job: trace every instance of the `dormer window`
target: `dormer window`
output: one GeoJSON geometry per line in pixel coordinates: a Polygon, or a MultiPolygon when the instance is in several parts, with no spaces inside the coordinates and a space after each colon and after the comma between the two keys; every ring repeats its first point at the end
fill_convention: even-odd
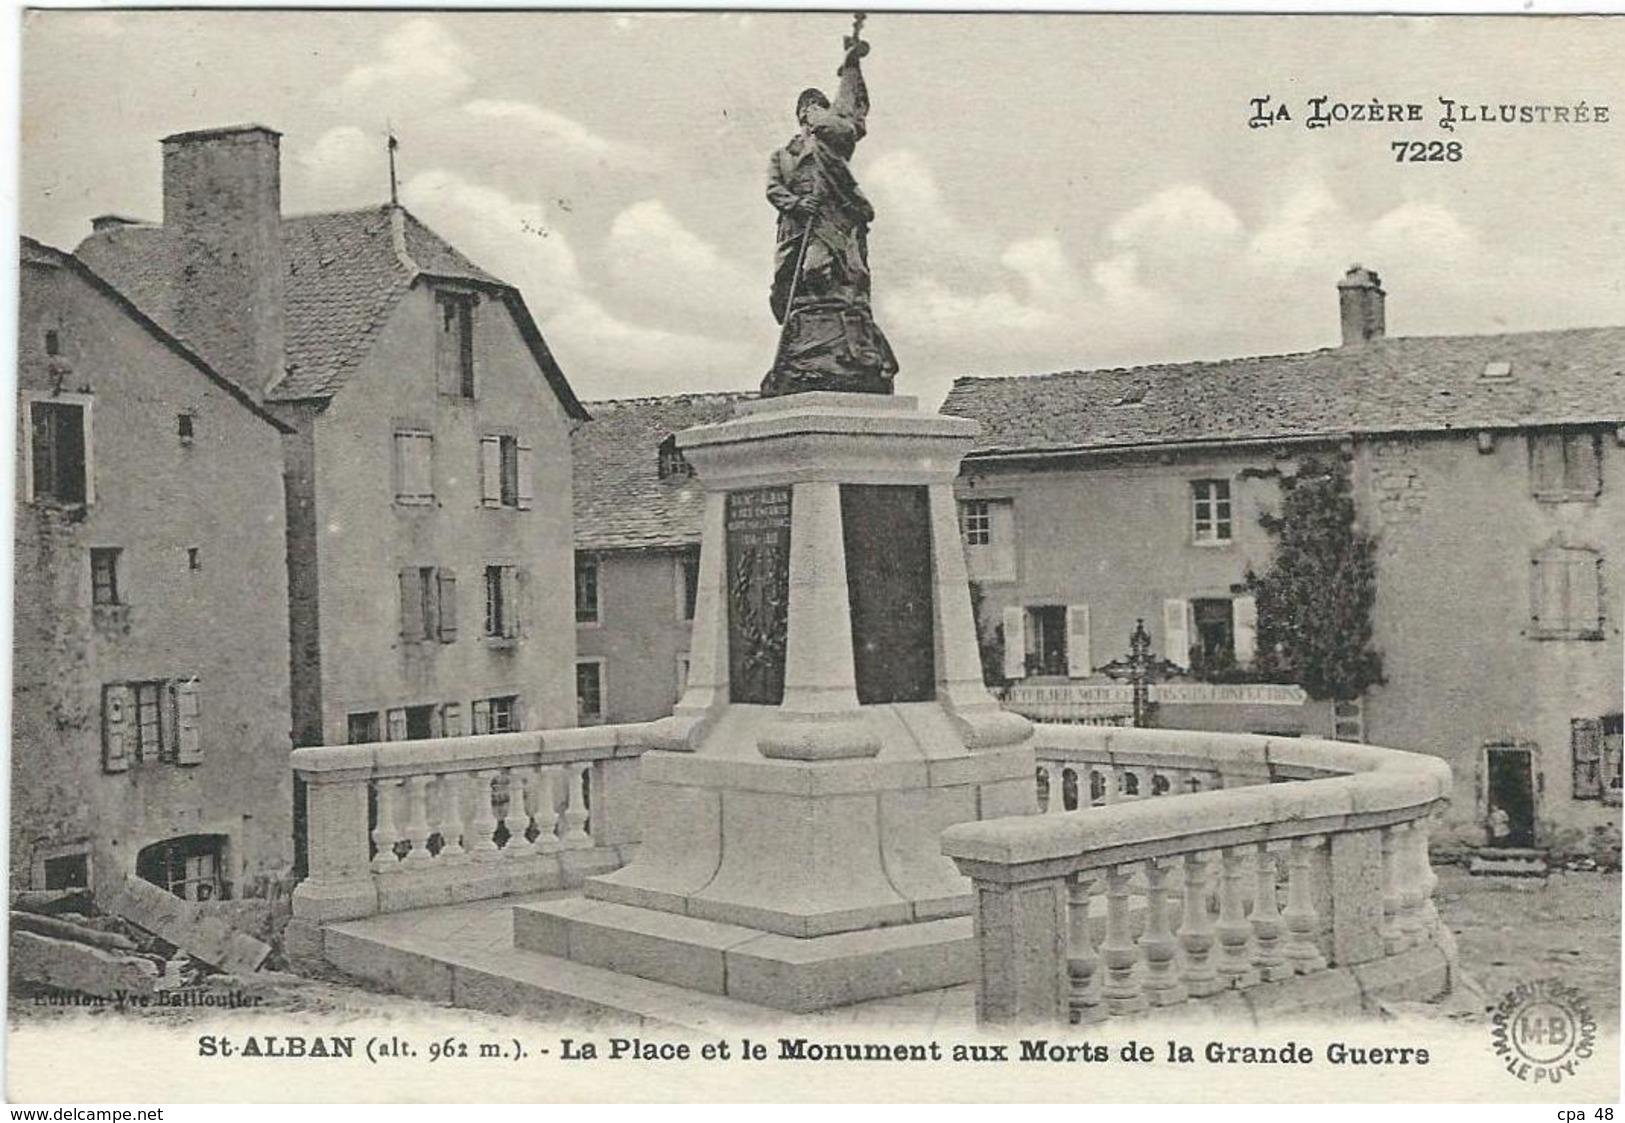
{"type": "Polygon", "coordinates": [[[676,434],[667,436],[661,443],[658,450],[658,478],[662,480],[670,478],[688,478],[694,476],[694,470],[678,447],[676,441],[676,434]]]}

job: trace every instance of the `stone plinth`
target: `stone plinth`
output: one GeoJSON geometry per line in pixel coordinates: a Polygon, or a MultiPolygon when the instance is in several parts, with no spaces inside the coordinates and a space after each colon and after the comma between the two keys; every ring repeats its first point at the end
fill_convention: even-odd
{"type": "Polygon", "coordinates": [[[978,429],[973,422],[919,412],[910,398],[811,393],[747,403],[731,421],[686,431],[678,440],[708,493],[688,687],[673,716],[650,727],[641,773],[645,796],[641,851],[631,866],[587,881],[588,914],[566,905],[529,907],[515,935],[527,945],[662,981],[723,978],[717,942],[762,953],[770,965],[751,973],[751,1001],[799,1011],[968,980],[974,971],[973,935],[962,919],[971,911],[970,883],[940,851],[940,833],[956,823],[1036,811],[1030,723],[1001,709],[984,689],[952,485],[960,460],[978,429]]]}

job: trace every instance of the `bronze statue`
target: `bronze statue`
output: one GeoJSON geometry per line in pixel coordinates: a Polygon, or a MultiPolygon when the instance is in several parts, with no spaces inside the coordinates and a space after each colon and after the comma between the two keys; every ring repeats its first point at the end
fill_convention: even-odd
{"type": "Polygon", "coordinates": [[[869,100],[859,61],[870,49],[860,36],[863,15],[857,15],[851,36],[844,38],[845,53],[834,103],[819,89],[805,89],[796,102],[801,132],[771,157],[766,197],[778,211],[776,266],[770,302],[775,319],[782,325],[776,359],[761,388],[765,397],[811,390],[890,393],[898,365],[889,343],[873,321],[866,233],[875,213],[855,181],[849,162],[858,141],[864,137],[869,100]]]}

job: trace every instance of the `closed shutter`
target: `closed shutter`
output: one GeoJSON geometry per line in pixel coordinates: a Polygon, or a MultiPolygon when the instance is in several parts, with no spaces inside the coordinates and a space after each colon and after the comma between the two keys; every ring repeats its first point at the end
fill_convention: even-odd
{"type": "Polygon", "coordinates": [[[392,709],[387,711],[387,740],[392,741],[403,741],[407,739],[407,721],[405,709],[392,709]]]}
{"type": "Polygon", "coordinates": [[[473,733],[477,735],[490,734],[490,703],[486,700],[477,700],[472,703],[473,727],[473,733]]]}
{"type": "Polygon", "coordinates": [[[131,718],[131,692],[126,685],[114,684],[103,687],[103,766],[105,771],[113,773],[126,771],[129,767],[128,742],[131,718]]]}
{"type": "Polygon", "coordinates": [[[1581,634],[1596,634],[1601,632],[1602,605],[1600,595],[1600,564],[1596,556],[1587,552],[1576,551],[1566,554],[1568,626],[1581,634]]]}
{"type": "Polygon", "coordinates": [[[424,639],[423,596],[418,567],[407,567],[399,570],[399,595],[401,618],[401,636],[403,640],[412,642],[424,639]]]}
{"type": "Polygon", "coordinates": [[[1563,484],[1563,449],[1561,436],[1547,433],[1530,434],[1532,489],[1535,494],[1560,492],[1563,484]]]}
{"type": "Polygon", "coordinates": [[[1187,668],[1190,660],[1189,603],[1186,599],[1170,598],[1163,601],[1163,628],[1166,659],[1178,667],[1187,668]]]}
{"type": "Polygon", "coordinates": [[[1257,636],[1257,610],[1255,597],[1241,595],[1232,601],[1233,617],[1233,635],[1234,653],[1237,664],[1244,667],[1251,665],[1256,656],[1257,636]]]}
{"type": "Polygon", "coordinates": [[[447,703],[442,707],[443,735],[447,737],[454,737],[461,736],[463,732],[461,705],[457,703],[447,703]]]}
{"type": "Polygon", "coordinates": [[[1600,493],[1601,478],[1598,442],[1598,437],[1592,434],[1579,434],[1569,438],[1568,486],[1577,494],[1594,496],[1600,493]]]}
{"type": "Polygon", "coordinates": [[[506,638],[518,637],[520,630],[520,603],[518,570],[511,566],[503,566],[500,571],[501,593],[503,609],[501,624],[502,628],[501,634],[506,638]]]}
{"type": "Polygon", "coordinates": [[[452,643],[457,639],[458,619],[456,583],[457,579],[455,571],[447,568],[441,568],[437,571],[438,593],[438,638],[441,643],[452,643]]]}
{"type": "Polygon", "coordinates": [[[482,506],[494,508],[501,506],[501,441],[499,437],[491,436],[481,438],[481,472],[482,506]]]}
{"type": "Polygon", "coordinates": [[[1088,604],[1076,604],[1067,607],[1067,652],[1068,676],[1072,678],[1085,678],[1092,672],[1090,624],[1090,612],[1088,604]]]}
{"type": "Polygon", "coordinates": [[[1006,678],[1014,680],[1025,677],[1026,636],[1024,607],[1019,606],[1009,606],[1003,609],[1002,617],[1003,631],[1003,673],[1006,678]]]}
{"type": "Polygon", "coordinates": [[[1574,719],[1571,723],[1571,744],[1574,799],[1599,799],[1602,793],[1602,733],[1601,722],[1596,719],[1574,719]]]}
{"type": "Polygon", "coordinates": [[[531,509],[533,504],[534,484],[533,450],[529,444],[520,443],[517,447],[517,489],[516,504],[519,509],[531,509]]]}
{"type": "Polygon", "coordinates": [[[985,577],[991,580],[1016,580],[1016,533],[1013,501],[990,501],[989,506],[990,533],[991,540],[985,565],[985,577]]]}
{"type": "Polygon", "coordinates": [[[194,678],[175,683],[176,729],[176,762],[182,765],[192,765],[201,764],[203,757],[200,726],[200,683],[194,678]]]}

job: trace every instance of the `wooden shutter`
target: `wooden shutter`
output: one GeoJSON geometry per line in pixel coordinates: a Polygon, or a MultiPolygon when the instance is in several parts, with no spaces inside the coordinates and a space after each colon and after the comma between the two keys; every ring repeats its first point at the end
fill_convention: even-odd
{"type": "Polygon", "coordinates": [[[1563,488],[1563,458],[1562,439],[1560,435],[1548,433],[1532,433],[1529,437],[1531,457],[1532,490],[1537,495],[1558,492],[1563,488]]]}
{"type": "Polygon", "coordinates": [[[1600,493],[1601,481],[1601,469],[1598,446],[1599,438],[1592,433],[1581,433],[1568,437],[1568,478],[1566,482],[1568,488],[1579,495],[1594,496],[1600,493]]]}
{"type": "Polygon", "coordinates": [[[489,436],[481,438],[481,472],[482,506],[494,508],[501,506],[501,437],[489,436]]]}
{"type": "Polygon", "coordinates": [[[424,639],[423,595],[418,567],[406,567],[399,570],[399,596],[401,616],[401,636],[403,640],[411,642],[424,639]]]}
{"type": "Polygon", "coordinates": [[[477,700],[472,703],[473,727],[473,733],[477,735],[490,734],[490,704],[488,700],[477,700]]]}
{"type": "Polygon", "coordinates": [[[1170,598],[1163,601],[1163,629],[1165,650],[1164,657],[1170,662],[1182,668],[1188,668],[1190,659],[1189,603],[1186,599],[1170,598]]]}
{"type": "Polygon", "coordinates": [[[462,712],[460,703],[445,703],[442,710],[443,735],[447,737],[457,737],[463,734],[462,712]]]}
{"type": "Polygon", "coordinates": [[[1234,654],[1237,664],[1244,667],[1249,665],[1255,660],[1257,641],[1257,610],[1255,597],[1250,596],[1238,596],[1232,601],[1234,654]]]}
{"type": "Polygon", "coordinates": [[[438,594],[438,638],[440,643],[451,643],[457,639],[458,617],[456,584],[457,580],[455,570],[442,567],[437,572],[438,594]]]}
{"type": "Polygon", "coordinates": [[[1571,551],[1564,555],[1566,573],[1568,626],[1580,634],[1599,634],[1601,630],[1602,604],[1600,593],[1600,565],[1596,556],[1586,551],[1571,551]]]}
{"type": "Polygon", "coordinates": [[[1025,678],[1026,637],[1025,620],[1025,609],[1020,605],[1004,607],[1002,614],[1003,636],[1003,672],[1006,679],[1017,680],[1025,678]]]}
{"type": "Polygon", "coordinates": [[[520,603],[518,570],[512,566],[501,566],[500,571],[501,597],[503,609],[501,635],[506,638],[518,637],[520,630],[520,603]]]}
{"type": "Polygon", "coordinates": [[[1571,723],[1573,799],[1600,799],[1602,792],[1602,731],[1600,719],[1574,719],[1571,723]]]}
{"type": "Polygon", "coordinates": [[[103,766],[105,771],[112,773],[127,771],[129,767],[128,740],[132,716],[132,696],[129,688],[122,684],[112,684],[103,687],[103,766]]]}
{"type": "Polygon", "coordinates": [[[407,721],[405,709],[389,709],[386,715],[387,725],[386,736],[389,741],[403,741],[407,739],[407,721]]]}
{"type": "Polygon", "coordinates": [[[176,763],[183,765],[201,764],[203,757],[200,730],[200,685],[197,678],[177,682],[174,687],[176,714],[176,763]]]}
{"type": "Polygon", "coordinates": [[[534,471],[532,446],[520,442],[517,446],[517,487],[516,504],[519,509],[532,509],[534,494],[534,471]]]}
{"type": "Polygon", "coordinates": [[[1088,604],[1076,604],[1067,607],[1067,652],[1068,676],[1072,678],[1085,678],[1092,672],[1091,653],[1090,612],[1088,604]]]}

